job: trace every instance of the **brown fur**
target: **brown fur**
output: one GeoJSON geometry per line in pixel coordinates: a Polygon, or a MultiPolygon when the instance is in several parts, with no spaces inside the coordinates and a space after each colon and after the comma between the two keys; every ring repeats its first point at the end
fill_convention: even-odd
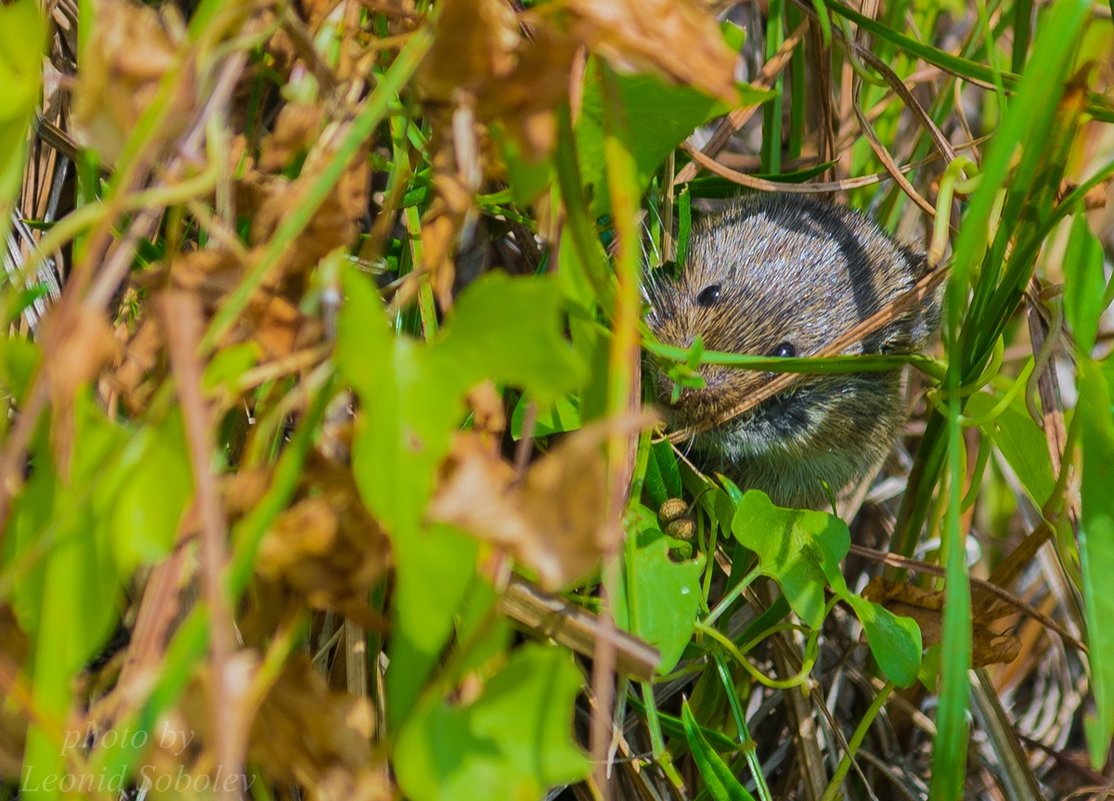
{"type": "MultiPolygon", "coordinates": [[[[648,321],[660,341],[687,348],[699,334],[706,350],[769,355],[782,343],[792,343],[798,356],[811,355],[909,290],[926,271],[924,258],[895,243],[872,222],[848,209],[792,195],[751,196],[699,224],[693,231],[687,263],[679,282],[655,290],[648,321]],[[702,306],[697,297],[714,284],[720,287],[718,302],[702,306]]],[[[835,493],[876,470],[892,447],[904,418],[901,371],[809,376],[748,412],[696,437],[696,448],[706,457],[706,467],[724,472],[745,487],[761,489],[780,505],[821,508],[827,505],[826,482],[835,493]]],[[[701,367],[705,388],[685,391],[668,415],[675,428],[722,416],[771,377],[767,374],[707,364],[701,367]]],[[[848,349],[844,353],[911,353],[925,346],[939,321],[938,301],[934,298],[848,349]]],[[[666,400],[671,387],[663,375],[658,384],[666,400]]]]}

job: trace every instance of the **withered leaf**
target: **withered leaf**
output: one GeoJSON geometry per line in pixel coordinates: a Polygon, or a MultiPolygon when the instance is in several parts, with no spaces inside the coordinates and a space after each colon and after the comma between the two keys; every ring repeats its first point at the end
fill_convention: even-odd
{"type": "MultiPolygon", "coordinates": [[[[327,254],[338,248],[350,246],[358,234],[358,223],[367,214],[370,194],[370,169],[366,149],[361,149],[347,166],[306,227],[287,250],[280,270],[282,279],[287,281],[310,270],[327,254]]],[[[331,152],[311,152],[298,179],[292,183],[276,177],[257,180],[253,191],[263,190],[264,196],[253,218],[251,236],[253,243],[265,242],[297,204],[304,202],[304,188],[318,179],[321,166],[331,157],[331,152]]]]}
{"type": "Polygon", "coordinates": [[[262,347],[266,355],[271,358],[280,358],[288,355],[300,348],[314,345],[320,340],[323,330],[319,320],[304,314],[289,300],[272,294],[258,293],[249,306],[247,314],[254,330],[253,337],[262,347]]]}
{"type": "MultiPolygon", "coordinates": [[[[301,278],[280,285],[278,275],[271,275],[253,295],[241,326],[236,333],[238,338],[252,338],[261,345],[264,355],[270,358],[281,358],[300,348],[311,346],[320,341],[323,330],[319,320],[302,313],[295,304],[303,289],[301,278]],[[289,297],[278,293],[288,291],[289,297]]],[[[246,268],[241,259],[229,251],[219,248],[207,248],[181,254],[173,259],[170,268],[171,281],[176,288],[196,292],[208,312],[215,310],[227,295],[237,287],[245,276],[246,268]]],[[[158,276],[153,276],[145,280],[152,285],[158,280],[158,276]]]]}
{"type": "Polygon", "coordinates": [[[531,160],[540,159],[552,149],[555,133],[555,123],[552,111],[568,94],[570,70],[579,42],[561,27],[540,16],[529,17],[530,37],[523,34],[521,22],[512,11],[511,5],[501,0],[450,0],[443,4],[437,37],[419,76],[425,95],[439,102],[453,106],[466,105],[474,109],[477,121],[486,124],[498,120],[518,142],[524,155],[531,160]]]}
{"type": "Polygon", "coordinates": [[[258,710],[250,731],[248,752],[250,759],[259,764],[267,775],[281,781],[298,783],[307,791],[308,798],[326,801],[389,799],[391,794],[384,770],[373,762],[369,744],[374,726],[373,710],[367,699],[332,691],[307,658],[298,654],[288,663],[258,710]]]}
{"type": "Polygon", "coordinates": [[[350,473],[331,461],[315,455],[309,463],[309,474],[313,476],[313,495],[304,498],[280,516],[261,545],[256,567],[264,577],[281,582],[306,599],[312,608],[335,609],[366,628],[378,628],[383,624],[369,607],[367,600],[371,587],[384,573],[390,561],[387,539],[360,499],[350,473]]]}
{"type": "Polygon", "coordinates": [[[493,382],[487,381],[478,385],[468,392],[466,399],[468,405],[472,411],[472,418],[473,430],[489,434],[493,441],[498,441],[506,429],[506,418],[501,396],[493,382]]]}
{"type": "MultiPolygon", "coordinates": [[[[923,643],[926,647],[940,643],[943,619],[944,591],[924,589],[905,582],[888,581],[876,575],[863,591],[863,597],[882,605],[894,614],[914,618],[921,630],[923,643]]],[[[977,617],[972,624],[972,667],[981,667],[993,664],[1012,662],[1020,651],[1020,642],[1014,635],[997,633],[990,626],[1000,615],[983,614],[977,617]]]]}
{"type": "MultiPolygon", "coordinates": [[[[453,250],[473,211],[473,199],[485,178],[502,171],[498,158],[493,157],[487,128],[494,123],[515,140],[523,157],[538,162],[554,148],[556,130],[555,108],[567,97],[572,63],[579,43],[562,27],[540,16],[532,21],[530,37],[524,34],[520,20],[504,0],[447,0],[441,5],[436,39],[421,68],[419,82],[425,96],[433,102],[430,116],[434,131],[431,144],[435,199],[422,221],[423,273],[430,275],[437,298],[443,307],[451,306],[454,271],[453,250]]],[[[412,280],[401,296],[407,300],[414,292],[412,280]]]]}
{"type": "Polygon", "coordinates": [[[690,84],[732,105],[738,100],[733,78],[736,55],[726,44],[708,7],[697,0],[615,0],[603,3],[592,0],[569,0],[564,4],[572,16],[574,33],[618,70],[654,73],[671,81],[690,84]]]}
{"type": "MultiPolygon", "coordinates": [[[[25,713],[13,704],[1,703],[0,708],[0,779],[17,782],[22,773],[23,752],[28,722],[25,713]]],[[[11,606],[4,604],[0,606],[0,659],[3,663],[0,668],[6,672],[18,670],[23,667],[28,651],[27,637],[19,627],[11,606]]]]}
{"type": "MultiPolygon", "coordinates": [[[[143,408],[153,392],[153,388],[148,380],[149,375],[158,364],[163,343],[162,329],[154,318],[148,318],[140,322],[138,329],[126,340],[123,356],[115,370],[106,377],[108,387],[120,394],[127,408],[134,412],[143,408]]],[[[121,335],[124,326],[117,327],[117,340],[122,339],[121,335]]]]}
{"type": "Polygon", "coordinates": [[[435,41],[423,62],[419,77],[423,90],[431,97],[450,103],[458,92],[469,92],[475,95],[483,94],[492,80],[506,75],[513,69],[516,58],[514,52],[520,40],[517,21],[510,5],[502,0],[446,0],[441,5],[435,41]]]}
{"type": "Polygon", "coordinates": [[[51,437],[61,465],[68,466],[74,431],[73,409],[75,393],[80,385],[94,378],[115,355],[117,343],[109,323],[100,313],[78,302],[62,302],[49,311],[42,320],[39,335],[43,353],[43,364],[48,382],[53,410],[51,437]]]}
{"type": "Polygon", "coordinates": [[[167,116],[163,134],[168,140],[180,132],[192,117],[190,109],[196,98],[190,71],[181,69],[177,49],[185,25],[169,10],[162,11],[128,0],[94,0],[92,33],[81,54],[79,71],[74,89],[74,129],[80,141],[98,151],[109,162],[119,157],[126,139],[135,128],[141,114],[152,104],[163,76],[176,69],[180,86],[174,111],[167,116]]]}
{"type": "Polygon", "coordinates": [[[238,285],[244,274],[244,266],[234,254],[221,248],[204,248],[206,249],[188,251],[178,255],[170,262],[170,278],[176,288],[199,293],[205,309],[214,309],[224,297],[238,285]]]}
{"type": "Polygon", "coordinates": [[[323,115],[321,106],[292,103],[284,106],[280,111],[273,130],[262,142],[258,168],[265,172],[277,172],[286,168],[293,158],[312,144],[319,132],[323,115]]]}
{"type": "Polygon", "coordinates": [[[72,395],[78,385],[96,376],[102,367],[111,360],[116,350],[117,342],[109,324],[102,314],[82,304],[71,303],[57,305],[42,321],[40,339],[44,353],[44,365],[51,383],[52,391],[65,396],[72,395]]]}
{"type": "Polygon", "coordinates": [[[541,586],[556,590],[587,574],[598,562],[605,545],[603,531],[610,513],[609,483],[601,443],[612,431],[632,432],[651,424],[655,418],[648,414],[639,414],[611,424],[597,424],[573,433],[529,467],[522,481],[516,484],[514,467],[491,451],[480,436],[470,432],[457,435],[452,453],[442,469],[443,480],[427,511],[430,519],[451,524],[508,549],[518,561],[537,573],[541,586]]]}

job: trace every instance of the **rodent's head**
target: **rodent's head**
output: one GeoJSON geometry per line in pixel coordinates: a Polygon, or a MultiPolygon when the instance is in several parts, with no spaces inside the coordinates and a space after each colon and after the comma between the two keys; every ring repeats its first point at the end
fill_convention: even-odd
{"type": "MultiPolygon", "coordinates": [[[[844,208],[792,195],[756,195],[704,220],[694,228],[682,277],[673,285],[657,286],[647,323],[662,342],[687,348],[700,335],[704,349],[756,355],[811,356],[907,292],[926,273],[925,259],[895,243],[864,216],[844,208]]],[[[720,455],[723,470],[741,464],[747,482],[767,491],[776,502],[814,506],[816,497],[822,498],[821,477],[837,490],[871,466],[862,464],[866,455],[874,465],[890,448],[903,417],[899,372],[806,376],[752,410],[696,438],[700,450],[720,455]],[[815,486],[819,497],[798,485],[815,486]]],[[[770,375],[708,364],[699,368],[706,387],[685,390],[669,413],[675,429],[717,419],[745,400],[770,375]]],[[[936,326],[939,306],[934,298],[846,349],[845,353],[910,353],[924,347],[936,326]]],[[[658,382],[663,399],[667,400],[672,386],[663,375],[658,382]]]]}

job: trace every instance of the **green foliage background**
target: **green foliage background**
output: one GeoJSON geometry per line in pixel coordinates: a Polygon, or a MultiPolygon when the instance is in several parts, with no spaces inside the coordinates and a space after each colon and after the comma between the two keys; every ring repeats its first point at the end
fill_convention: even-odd
{"type": "MultiPolygon", "coordinates": [[[[39,232],[6,274],[0,378],[8,413],[0,417],[0,688],[0,767],[8,797],[55,798],[119,776],[104,796],[176,771],[205,796],[213,771],[239,776],[250,797],[490,799],[621,797],[743,799],[912,796],[1029,798],[1107,780],[1114,723],[1114,600],[1102,589],[1114,570],[1114,378],[1109,345],[1111,215],[1087,207],[1114,174],[1111,10],[1088,2],[890,3],[871,15],[834,1],[771,2],[745,26],[717,25],[701,4],[617,4],[611,29],[581,3],[423,2],[402,5],[197,3],[185,16],[142,17],[138,7],[80,1],[70,28],[49,23],[31,0],[0,4],[0,196],[39,232]],[[598,568],[564,588],[564,601],[598,622],[590,660],[538,630],[516,631],[504,613],[510,571],[538,575],[527,559],[427,512],[462,431],[487,433],[521,478],[571,432],[598,420],[622,421],[653,394],[639,381],[640,351],[684,382],[702,360],[772,371],[767,360],[662,347],[642,327],[642,285],[684,252],[694,208],[744,190],[707,173],[676,185],[693,132],[748,109],[756,113],[731,144],[738,163],[785,191],[822,177],[884,179],[838,193],[891,230],[916,234],[948,273],[942,346],[917,362],[931,383],[906,490],[892,522],[891,561],[942,602],[938,643],[905,613],[864,597],[856,580],[883,567],[851,568],[853,531],[833,514],[774,508],[764,496],[696,472],[660,438],[608,428],[601,454],[608,486],[558,499],[557,507],[595,504],[599,529],[623,534],[598,546],[598,568]],[[1006,668],[971,665],[988,596],[973,575],[1056,623],[1022,653],[1031,688],[1052,641],[1089,691],[1051,750],[1090,767],[1063,769],[1020,730],[1021,701],[993,690],[1006,668]],[[106,69],[105,114],[124,114],[116,139],[106,140],[106,117],[61,114],[59,137],[76,172],[61,214],[31,212],[44,148],[42,59],[41,42],[53,63],[76,51],[75,105],[106,69]],[[338,516],[313,593],[268,572],[268,556],[312,498],[327,499],[338,516]],[[514,34],[521,51],[551,54],[559,92],[536,91],[517,69],[479,81],[468,44],[514,34]],[[685,56],[729,47],[764,65],[804,26],[783,68],[738,84],[730,104],[710,77],[685,73],[685,56]],[[274,172],[252,176],[283,112],[300,105],[318,116],[274,172]],[[658,648],[654,677],[614,674],[614,626],[658,648]],[[34,327],[26,312],[43,293],[33,277],[49,255],[66,277],[62,300],[34,327]],[[114,383],[147,322],[161,332],[132,398],[114,383]],[[206,251],[232,263],[214,299],[185,280],[182,266],[206,251]],[[503,264],[454,290],[473,240],[502,244],[503,264]],[[297,345],[276,356],[261,298],[290,307],[297,345]],[[180,557],[186,599],[178,612],[144,604],[180,557]],[[1046,546],[1056,585],[1035,597],[1013,588],[1046,546]],[[166,638],[144,657],[135,638],[145,608],[167,615],[166,638]],[[694,539],[681,539],[656,514],[668,498],[689,501],[694,539]],[[265,204],[232,210],[254,178],[282,205],[268,229],[265,204]],[[129,46],[156,54],[154,76],[137,78],[117,56],[129,46]],[[489,389],[510,430],[485,429],[476,387],[489,389]],[[188,753],[155,748],[161,731],[197,734],[188,753]],[[818,97],[844,103],[834,131],[818,127],[818,97]],[[346,211],[344,187],[354,171],[374,193],[346,211]],[[800,705],[821,733],[808,744],[792,734],[800,705]],[[878,768],[894,731],[905,735],[901,764],[878,768]],[[461,84],[446,98],[430,75],[453,74],[457,46],[461,84]],[[893,723],[918,705],[931,716],[931,727],[893,723]],[[912,166],[900,187],[879,154],[912,166]],[[302,655],[319,671],[290,691],[302,655]],[[109,647],[114,629],[134,632],[131,646],[109,647]],[[360,627],[349,612],[352,595],[372,624],[360,627]],[[260,730],[264,720],[288,720],[293,732],[260,730]],[[149,659],[140,678],[128,674],[128,659],[149,659]],[[104,52],[113,24],[129,35],[104,52]],[[445,20],[472,19],[463,38],[445,20]],[[559,49],[556,30],[580,48],[559,49]]],[[[784,369],[848,369],[839,359],[780,365],[784,369]]]]}

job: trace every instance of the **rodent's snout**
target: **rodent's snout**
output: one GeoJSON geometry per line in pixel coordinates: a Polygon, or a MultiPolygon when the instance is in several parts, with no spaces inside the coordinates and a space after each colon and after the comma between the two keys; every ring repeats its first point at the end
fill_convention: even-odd
{"type": "Polygon", "coordinates": [[[733,403],[747,388],[740,383],[738,371],[732,372],[716,365],[705,365],[699,368],[699,373],[705,385],[701,387],[685,387],[673,397],[672,381],[664,377],[660,384],[662,397],[671,412],[686,421],[694,421],[717,415],[733,403]]]}

